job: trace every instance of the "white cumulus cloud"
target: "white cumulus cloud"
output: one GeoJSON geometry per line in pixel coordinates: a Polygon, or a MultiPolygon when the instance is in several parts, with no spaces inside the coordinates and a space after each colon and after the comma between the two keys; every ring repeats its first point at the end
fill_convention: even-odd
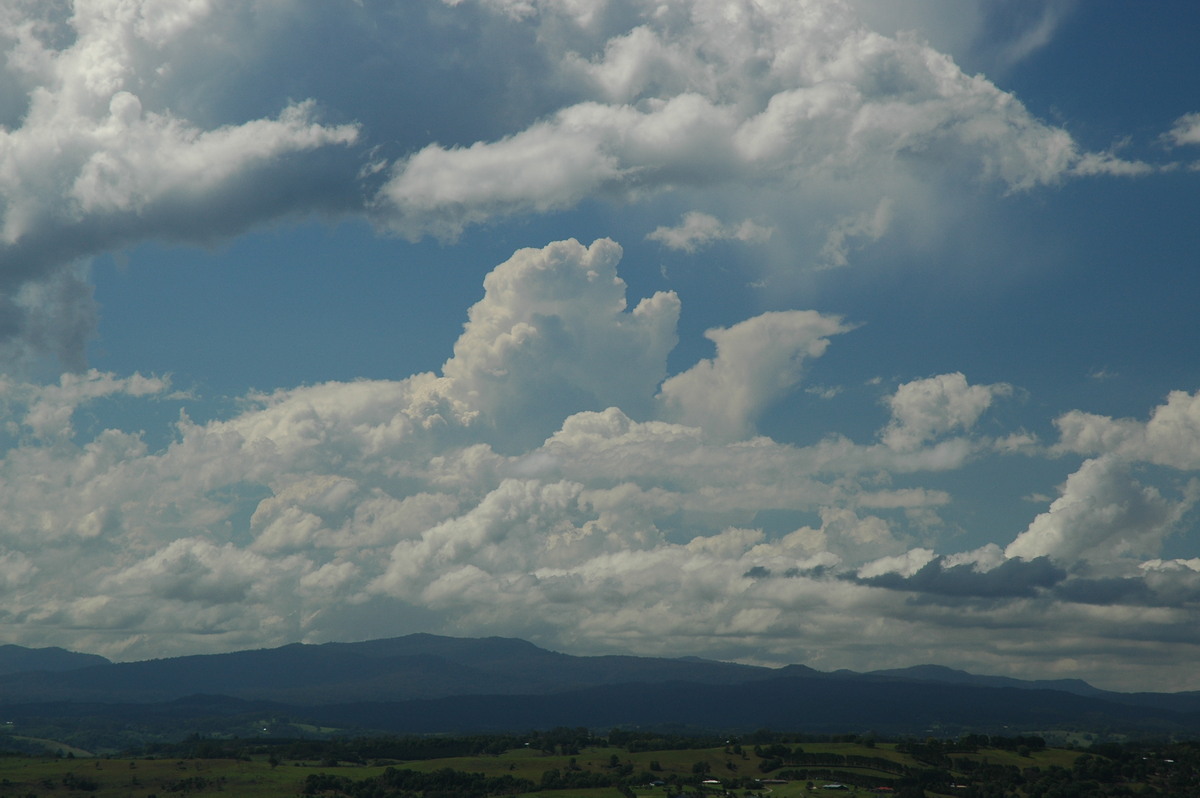
{"type": "Polygon", "coordinates": [[[1177,146],[1200,144],[1200,113],[1191,113],[1178,118],[1167,135],[1168,139],[1177,146]]]}
{"type": "Polygon", "coordinates": [[[1195,495],[1173,500],[1164,496],[1154,487],[1141,484],[1130,474],[1128,466],[1116,458],[1103,457],[1087,461],[1069,477],[1047,512],[1040,514],[1005,550],[1006,556],[1028,559],[1045,556],[1067,563],[1082,561],[1104,562],[1124,558],[1147,558],[1157,555],[1166,536],[1172,532],[1184,513],[1195,501],[1195,495]]]}
{"type": "Polygon", "coordinates": [[[715,217],[704,213],[694,211],[685,214],[680,224],[675,227],[660,226],[647,235],[648,239],[657,241],[667,248],[693,253],[718,241],[732,240],[747,243],[757,243],[767,240],[773,231],[748,219],[736,224],[725,224],[715,217]]]}
{"type": "Polygon", "coordinates": [[[631,311],[626,308],[625,284],[615,270],[623,250],[614,241],[599,240],[587,248],[572,240],[518,252],[486,277],[484,298],[469,310],[469,320],[442,372],[453,386],[451,393],[484,417],[498,435],[528,443],[543,439],[569,410],[598,409],[616,405],[642,417],[651,411],[651,400],[666,372],[666,355],[675,347],[679,302],[673,293],[661,292],[642,300],[631,311]]]}
{"type": "MultiPolygon", "coordinates": [[[[1123,161],[1088,159],[1066,131],[1038,121],[1013,97],[982,77],[967,75],[948,57],[910,37],[891,38],[870,32],[842,3],[720,3],[709,0],[678,0],[668,3],[636,3],[607,19],[577,14],[558,4],[522,3],[520,17],[539,30],[547,58],[575,80],[584,98],[506,136],[462,146],[429,145],[394,165],[375,205],[381,221],[403,235],[453,238],[471,225],[516,214],[574,207],[587,195],[633,202],[667,191],[725,192],[742,186],[790,191],[807,184],[823,185],[828,195],[850,200],[848,211],[826,221],[841,231],[834,237],[878,236],[885,225],[878,213],[880,191],[899,187],[917,171],[935,168],[1016,192],[1059,181],[1077,169],[1120,171],[1123,161]],[[848,222],[875,209],[872,221],[848,222]]],[[[688,236],[659,233],[667,242],[699,242],[700,230],[688,236]]],[[[831,256],[845,248],[835,241],[827,245],[831,256]]]]}
{"type": "Polygon", "coordinates": [[[882,440],[887,446],[900,451],[913,449],[935,438],[954,431],[969,432],[996,397],[1010,394],[1012,389],[1007,384],[983,385],[970,385],[962,373],[957,372],[904,383],[886,400],[893,417],[882,433],[882,440]]]}
{"type": "Polygon", "coordinates": [[[0,41],[7,45],[3,77],[17,87],[0,131],[0,298],[16,303],[8,338],[19,345],[9,353],[9,360],[40,354],[55,354],[71,367],[83,364],[82,348],[90,329],[90,295],[76,300],[68,315],[61,312],[62,300],[40,295],[67,278],[72,261],[155,237],[210,241],[291,211],[316,209],[323,205],[301,175],[279,172],[283,159],[355,143],[360,132],[355,124],[324,125],[312,100],[281,101],[274,115],[206,126],[180,115],[156,90],[189,45],[221,25],[226,3],[82,0],[71,5],[8,4],[0,18],[0,41]],[[290,184],[284,195],[272,188],[290,184]]]}
{"type": "Polygon", "coordinates": [[[799,382],[806,359],[821,356],[829,344],[828,338],[852,329],[839,318],[810,311],[768,312],[725,329],[711,329],[705,335],[716,344],[717,352],[714,358],[705,360],[664,382],[659,396],[663,417],[701,428],[719,438],[740,438],[751,434],[758,416],[774,401],[781,398],[799,382]]]}

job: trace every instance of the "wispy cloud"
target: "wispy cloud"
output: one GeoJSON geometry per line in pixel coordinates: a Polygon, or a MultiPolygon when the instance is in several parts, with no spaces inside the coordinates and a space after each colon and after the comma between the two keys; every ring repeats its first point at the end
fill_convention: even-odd
{"type": "Polygon", "coordinates": [[[1167,135],[1168,140],[1176,146],[1200,144],[1200,113],[1191,113],[1178,118],[1167,135]]]}
{"type": "Polygon", "coordinates": [[[685,214],[680,224],[674,227],[660,226],[647,235],[647,239],[656,241],[670,249],[693,253],[719,241],[737,241],[745,243],[760,243],[769,239],[773,231],[748,219],[736,224],[725,224],[713,216],[699,212],[690,212],[685,214]]]}

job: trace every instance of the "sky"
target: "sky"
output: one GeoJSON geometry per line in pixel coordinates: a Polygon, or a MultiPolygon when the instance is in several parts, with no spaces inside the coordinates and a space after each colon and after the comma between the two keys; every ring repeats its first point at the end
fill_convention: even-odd
{"type": "Polygon", "coordinates": [[[628,653],[865,670],[929,663],[1023,678],[1077,677],[1117,690],[1200,690],[1200,640],[1200,186],[1200,8],[1188,0],[412,0],[0,0],[0,641],[133,659],[413,634],[519,637],[570,654],[628,653]]]}

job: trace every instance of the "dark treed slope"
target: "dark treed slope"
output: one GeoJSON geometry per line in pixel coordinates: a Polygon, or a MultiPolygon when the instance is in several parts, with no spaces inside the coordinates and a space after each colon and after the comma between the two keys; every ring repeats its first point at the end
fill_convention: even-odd
{"type": "Polygon", "coordinates": [[[1020,689],[1055,690],[1083,696],[1097,697],[1106,695],[1106,691],[1101,690],[1080,679],[1024,680],[1009,677],[977,675],[964,671],[936,665],[921,665],[905,668],[870,671],[869,675],[893,678],[990,687],[1010,687],[1020,689]]]}
{"type": "Polygon", "coordinates": [[[118,718],[160,727],[177,722],[195,729],[234,728],[227,723],[205,726],[198,719],[242,716],[286,716],[333,727],[419,733],[523,730],[556,726],[685,726],[712,730],[769,727],[834,733],[870,729],[893,734],[951,734],[1056,728],[1126,730],[1133,733],[1200,735],[1200,694],[1107,693],[1077,680],[1028,682],[1002,677],[982,677],[933,665],[863,674],[846,671],[823,673],[797,664],[775,669],[688,658],[676,659],[623,656],[578,657],[545,650],[525,641],[500,638],[466,639],[420,634],[359,643],[295,644],[278,648],[127,663],[107,663],[65,672],[38,671],[0,675],[0,707],[13,718],[118,718]]]}
{"type": "Polygon", "coordinates": [[[779,678],[729,685],[668,683],[613,685],[542,696],[466,696],[404,702],[313,707],[309,716],[327,725],[354,725],[398,733],[498,732],[563,726],[656,728],[666,726],[742,733],[764,728],[835,734],[871,730],[885,735],[956,736],[968,732],[1005,733],[1050,729],[1120,729],[1132,734],[1177,734],[1188,736],[1200,732],[1200,715],[1114,703],[1061,692],[923,682],[900,683],[869,678],[833,679],[820,676],[779,678]]]}
{"type": "Polygon", "coordinates": [[[98,655],[72,652],[58,647],[38,648],[28,648],[16,645],[0,645],[0,675],[37,671],[56,672],[75,670],[91,666],[111,664],[107,659],[98,655]]]}
{"type": "Polygon", "coordinates": [[[425,698],[470,694],[538,694],[606,684],[671,681],[730,684],[776,675],[772,669],[712,661],[618,656],[577,657],[544,650],[524,641],[504,638],[467,639],[418,634],[404,637],[355,643],[293,644],[279,648],[113,664],[62,674],[18,674],[0,678],[0,703],[39,701],[166,701],[199,693],[302,704],[425,698]]]}
{"type": "Polygon", "coordinates": [[[987,687],[1005,687],[1028,690],[1047,690],[1064,692],[1086,697],[1099,698],[1113,703],[1183,712],[1200,712],[1200,692],[1192,691],[1176,693],[1152,693],[1148,692],[1126,693],[1101,690],[1080,679],[1022,680],[1009,677],[975,675],[968,672],[935,665],[923,665],[907,668],[873,671],[866,675],[892,679],[923,681],[948,684],[957,684],[987,687]]]}

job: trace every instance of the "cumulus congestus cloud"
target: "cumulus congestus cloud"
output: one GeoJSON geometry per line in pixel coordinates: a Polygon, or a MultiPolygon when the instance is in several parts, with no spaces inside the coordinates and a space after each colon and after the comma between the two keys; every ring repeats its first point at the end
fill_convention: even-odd
{"type": "MultiPolygon", "coordinates": [[[[1010,267],[956,224],[987,203],[1044,202],[1064,183],[1167,172],[1171,167],[1088,147],[999,85],[995,77],[1047,47],[1072,4],[1045,3],[984,48],[1000,24],[992,5],[965,1],[956,17],[929,23],[930,5],[827,0],[473,0],[400,3],[237,0],[15,0],[0,7],[0,442],[0,634],[16,643],[62,645],[127,658],[420,631],[519,635],[576,652],[691,653],[753,661],[867,668],[930,661],[1015,674],[1153,678],[1191,688],[1200,562],[1185,551],[1200,471],[1197,394],[1174,390],[1143,421],[1100,402],[1062,403],[1052,412],[1015,377],[982,349],[940,347],[960,331],[940,326],[927,340],[860,343],[886,309],[914,329],[939,302],[909,308],[889,295],[905,281],[967,303],[941,272],[907,273],[954,235],[972,241],[961,272],[1010,267]],[[388,239],[396,269],[451,269],[436,254],[465,240],[492,271],[454,301],[455,327],[430,363],[378,379],[277,383],[219,408],[182,377],[88,369],[85,347],[98,322],[89,259],[155,240],[209,245],[318,214],[388,239]],[[724,257],[743,248],[766,273],[813,277],[811,293],[734,295],[760,275],[724,257]],[[1016,471],[1034,504],[997,522],[972,502],[1016,471]],[[674,258],[691,260],[712,295],[666,276],[674,258]],[[858,268],[860,255],[894,250],[896,276],[858,268]],[[56,357],[68,374],[38,383],[22,366],[56,357]]],[[[1197,139],[1193,107],[1165,116],[1157,158],[1184,156],[1197,139]]],[[[1000,291],[996,346],[1033,315],[1063,309],[1000,291]]],[[[424,326],[411,339],[372,341],[379,353],[423,345],[424,326]]],[[[999,220],[994,237],[1019,238],[999,220]]]]}
{"type": "Polygon", "coordinates": [[[383,222],[405,236],[458,236],[466,226],[513,214],[563,209],[597,194],[626,202],[675,190],[698,196],[756,186],[787,191],[816,180],[854,212],[877,205],[879,189],[903,191],[913,171],[937,167],[967,180],[993,181],[1004,190],[1023,190],[1064,179],[1087,158],[1067,132],[1036,120],[1017,100],[982,78],[965,75],[951,59],[916,41],[887,38],[867,30],[847,7],[827,2],[731,4],[699,0],[580,12],[569,4],[535,3],[504,7],[538,26],[546,53],[586,98],[503,138],[454,148],[435,143],[394,164],[376,206],[383,222]]]}
{"type": "MultiPolygon", "coordinates": [[[[718,335],[719,356],[664,381],[667,351],[674,345],[678,299],[666,294],[645,298],[630,311],[616,268],[621,249],[606,239],[585,247],[571,240],[517,253],[493,271],[442,374],[419,374],[404,380],[330,383],[252,397],[249,409],[231,418],[198,424],[182,416],[170,445],[154,451],[136,434],[107,428],[90,437],[71,428],[73,415],[100,398],[169,402],[170,386],[164,379],[88,373],[47,388],[10,383],[9,424],[18,437],[4,457],[5,543],[14,589],[8,621],[34,613],[46,623],[94,629],[92,643],[118,653],[149,633],[168,647],[189,648],[198,634],[229,647],[268,631],[279,640],[321,632],[324,615],[382,598],[449,615],[463,631],[548,622],[562,634],[588,628],[613,641],[631,619],[659,608],[665,640],[684,599],[649,563],[680,574],[707,562],[717,600],[735,615],[743,572],[756,565],[785,569],[857,558],[900,540],[872,508],[937,506],[939,493],[857,486],[852,473],[870,466],[871,450],[833,443],[807,451],[751,436],[756,408],[795,385],[803,359],[823,355],[827,336],[849,329],[840,321],[809,312],[758,316],[718,335]],[[829,523],[773,542],[758,531],[729,525],[764,508],[826,508],[829,523]],[[607,612],[614,600],[627,603],[627,615],[607,612]],[[68,505],[58,499],[66,489],[78,497],[68,505]],[[687,402],[691,384],[704,405],[687,402]],[[34,572],[54,578],[21,581],[34,572]],[[775,364],[759,373],[744,367],[775,364]]],[[[709,611],[700,603],[688,612],[697,618],[709,611]]]]}
{"type": "Polygon", "coordinates": [[[312,99],[281,102],[273,115],[205,126],[180,114],[160,84],[170,83],[185,53],[226,24],[229,3],[203,2],[183,5],[82,0],[75,3],[9,3],[0,19],[7,58],[0,77],[11,86],[2,109],[4,126],[0,131],[0,295],[7,307],[2,339],[9,360],[50,352],[72,368],[83,365],[83,345],[91,331],[90,292],[65,309],[54,288],[75,277],[72,262],[149,238],[209,242],[282,215],[328,207],[327,171],[319,151],[353,144],[360,135],[356,124],[324,125],[312,99]]]}
{"type": "Polygon", "coordinates": [[[425,2],[390,8],[377,4],[208,0],[180,5],[149,1],[79,0],[73,3],[10,2],[0,15],[0,43],[5,53],[0,113],[0,329],[10,359],[50,354],[79,369],[95,317],[80,260],[147,240],[211,243],[281,218],[315,213],[368,216],[383,229],[406,237],[455,239],[469,227],[575,207],[587,199],[639,206],[669,196],[705,210],[691,220],[732,217],[732,206],[751,206],[754,219],[731,229],[686,230],[665,240],[688,248],[707,238],[761,241],[768,230],[783,230],[811,265],[845,265],[853,240],[877,241],[888,229],[954,208],[922,186],[942,179],[973,191],[1022,192],[1082,174],[1138,172],[1143,166],[1082,149],[1065,130],[1037,119],[1012,95],[915,38],[874,34],[841,2],[734,3],[682,0],[667,3],[425,2]],[[297,41],[331,57],[298,57],[297,41]]]}
{"type": "Polygon", "coordinates": [[[661,380],[680,308],[674,295],[649,296],[628,310],[617,245],[604,239],[586,246],[570,240],[519,252],[492,272],[443,371],[392,381],[329,383],[251,396],[243,413],[199,424],[182,415],[170,444],[154,450],[135,432],[73,429],[71,420],[95,401],[174,402],[168,380],[89,372],[48,387],[9,382],[6,424],[16,437],[2,461],[4,633],[19,641],[35,621],[39,638],[129,656],[325,639],[377,612],[421,619],[422,628],[451,633],[525,635],[550,645],[663,653],[696,645],[713,654],[777,662],[797,658],[797,641],[823,640],[804,654],[814,664],[842,662],[867,639],[877,651],[902,643],[935,660],[970,640],[982,668],[1012,642],[1070,620],[1079,652],[1115,635],[1145,633],[1143,622],[1122,613],[1129,602],[1169,612],[1167,597],[1194,593],[1195,569],[1188,564],[1149,559],[1181,509],[1156,493],[1088,464],[1065,485],[1064,498],[1087,489],[1107,528],[1057,502],[1008,547],[940,555],[923,545],[950,495],[919,484],[927,476],[997,451],[975,428],[992,403],[1010,393],[1007,385],[973,385],[958,373],[903,383],[885,399],[892,416],[872,443],[832,437],[807,447],[780,443],[755,432],[756,409],[798,388],[806,361],[836,356],[836,336],[854,335],[851,324],[810,311],[762,315],[711,333],[718,355],[661,380]],[[755,522],[763,511],[808,514],[815,522],[772,531],[755,522]],[[1106,542],[1126,515],[1146,531],[1135,547],[1106,542]],[[1086,549],[1094,570],[1072,577],[1068,561],[1086,549]],[[914,474],[918,485],[889,486],[884,472],[914,474]],[[548,379],[574,386],[545,403],[548,379]],[[977,627],[963,623],[963,611],[992,619],[977,627]]]}

